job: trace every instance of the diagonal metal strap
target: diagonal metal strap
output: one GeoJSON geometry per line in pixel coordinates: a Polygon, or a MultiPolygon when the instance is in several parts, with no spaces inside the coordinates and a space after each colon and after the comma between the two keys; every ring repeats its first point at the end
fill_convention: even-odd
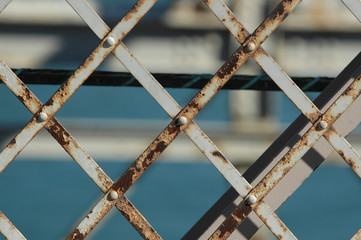
{"type": "Polygon", "coordinates": [[[343,2],[354,15],[361,23],[361,1],[357,0],[342,0],[343,2]]]}
{"type": "Polygon", "coordinates": [[[0,231],[7,239],[26,240],[26,239],[21,233],[1,211],[0,212],[0,231]]]}
{"type": "MultiPolygon", "coordinates": [[[[333,124],[346,110],[356,99],[361,93],[361,73],[347,89],[332,105],[322,116],[316,123],[295,145],[276,165],[257,185],[250,193],[249,196],[255,196],[258,201],[261,201],[290,170],[297,162],[318,140],[333,124]],[[324,128],[320,126],[322,121],[327,122],[328,126],[324,128]]],[[[214,234],[226,232],[232,233],[243,220],[239,221],[230,215],[215,232],[214,234]],[[228,225],[233,221],[239,222],[239,224],[228,225]]],[[[237,209],[242,209],[247,202],[243,201],[241,203],[234,212],[237,212],[237,209]]],[[[257,208],[257,201],[253,206],[253,208],[257,208]]],[[[238,214],[245,214],[244,212],[238,211],[238,214]]]]}
{"type": "Polygon", "coordinates": [[[335,129],[332,128],[323,135],[326,139],[332,146],[337,152],[354,171],[361,179],[361,158],[359,154],[357,152],[340,133],[335,130],[335,129]]]}
{"type": "MultiPolygon", "coordinates": [[[[44,126],[48,131],[59,143],[64,149],[94,181],[103,192],[107,192],[114,182],[107,175],[91,157],[75,140],[61,124],[54,117],[44,126]]],[[[0,73],[5,84],[30,111],[34,114],[41,108],[42,104],[40,101],[6,65],[0,60],[0,73]]],[[[150,232],[155,237],[145,239],[162,239],[134,206],[130,202],[124,195],[116,206],[126,217],[131,216],[130,223],[134,226],[137,224],[135,228],[142,236],[151,235],[150,232]]]]}
{"type": "MultiPolygon", "coordinates": [[[[282,69],[262,47],[259,47],[252,56],[253,58],[262,68],[273,80],[279,87],[290,99],[295,105],[312,123],[316,121],[320,115],[320,111],[309,99],[303,92],[282,69]]],[[[250,34],[246,29],[222,0],[210,0],[212,1],[203,0],[205,3],[213,12],[217,17],[225,26],[235,38],[241,44],[248,38],[250,34]]]]}
{"type": "MultiPolygon", "coordinates": [[[[254,50],[258,48],[277,27],[288,14],[300,1],[285,1],[281,2],[265,21],[256,30],[252,36],[244,43],[245,48],[241,47],[232,56],[222,67],[210,81],[187,105],[174,119],[152,143],[144,152],[112,187],[112,191],[117,191],[120,196],[124,194],[129,188],[149,167],[154,161],[175,138],[187,125],[179,124],[179,117],[185,117],[189,121],[193,119],[198,113],[221,88],[229,79],[250,56],[254,50]],[[254,49],[249,49],[250,44],[254,45],[254,49]]],[[[114,202],[109,201],[105,195],[93,209],[67,239],[74,239],[78,235],[86,236],[96,225],[109,210],[114,206],[114,202]]]]}

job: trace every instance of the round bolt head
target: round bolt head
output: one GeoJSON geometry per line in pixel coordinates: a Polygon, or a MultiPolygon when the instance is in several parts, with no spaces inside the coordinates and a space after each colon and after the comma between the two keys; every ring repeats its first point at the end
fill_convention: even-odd
{"type": "Polygon", "coordinates": [[[257,199],[254,195],[250,195],[246,200],[246,204],[248,205],[252,205],[252,204],[256,203],[257,199]]]}
{"type": "Polygon", "coordinates": [[[254,43],[251,42],[249,43],[245,46],[245,51],[247,52],[251,52],[256,49],[254,48],[256,47],[254,43]]]}
{"type": "Polygon", "coordinates": [[[112,201],[117,199],[118,197],[118,193],[115,191],[113,190],[109,193],[108,198],[111,202],[112,201]]]}
{"type": "Polygon", "coordinates": [[[183,116],[181,116],[178,120],[178,125],[182,126],[186,124],[187,122],[187,118],[183,116]]]}
{"type": "Polygon", "coordinates": [[[42,112],[40,112],[38,118],[39,121],[42,122],[46,121],[48,117],[46,113],[42,112]]]}
{"type": "Polygon", "coordinates": [[[317,126],[317,130],[322,130],[326,129],[328,125],[326,121],[320,121],[317,126]]]}
{"type": "Polygon", "coordinates": [[[109,47],[114,45],[115,43],[115,39],[113,37],[109,36],[106,40],[105,43],[105,47],[109,47]]]}

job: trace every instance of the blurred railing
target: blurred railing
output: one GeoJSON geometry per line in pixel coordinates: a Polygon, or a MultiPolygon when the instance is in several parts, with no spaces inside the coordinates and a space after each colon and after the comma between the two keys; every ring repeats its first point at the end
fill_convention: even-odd
{"type": "MultiPolygon", "coordinates": [[[[182,130],[218,170],[232,187],[184,237],[184,239],[225,239],[230,236],[238,239],[249,238],[264,224],[280,239],[297,239],[274,212],[322,162],[334,149],[361,178],[361,158],[345,138],[361,121],[360,109],[361,77],[361,53],[323,91],[313,103],[300,88],[307,89],[316,83],[320,82],[320,78],[312,79],[300,87],[291,79],[261,46],[285,19],[297,6],[302,0],[283,0],[277,6],[251,35],[222,0],[204,0],[204,2],[235,38],[239,43],[239,47],[213,76],[190,77],[182,86],[196,84],[200,90],[183,109],[157,80],[162,75],[152,75],[133,55],[121,41],[130,32],[157,1],[153,0],[139,0],[114,28],[110,29],[85,0],[66,0],[69,4],[89,26],[100,40],[99,44],[79,68],[72,72],[63,74],[68,76],[66,80],[48,101],[43,104],[29,89],[22,79],[26,75],[18,75],[1,60],[0,65],[0,77],[2,81],[32,113],[33,117],[0,153],[0,173],[9,165],[41,129],[45,128],[90,177],[105,194],[89,213],[68,236],[67,239],[84,239],[113,207],[117,208],[126,218],[144,239],[161,239],[161,237],[136,208],[124,195],[171,143],[182,130]],[[112,53],[131,73],[130,80],[137,80],[173,119],[117,181],[113,182],[84,149],[75,140],[54,116],[79,88],[89,79],[95,78],[94,71],[112,53]],[[288,128],[242,176],[227,158],[193,120],[214,96],[228,83],[238,84],[235,72],[251,57],[258,63],[267,75],[266,79],[283,91],[303,114],[288,128]],[[296,165],[299,161],[312,162],[311,168],[296,165]],[[292,180],[297,172],[297,180],[292,180]]],[[[21,233],[1,211],[0,213],[0,231],[7,239],[26,239],[21,233]]],[[[361,21],[361,2],[357,0],[343,0],[344,3],[357,18],[361,21]]],[[[249,77],[248,82],[238,88],[249,88],[265,76],[249,77]]],[[[2,0],[0,4],[0,12],[9,4],[11,0],[2,0]]],[[[352,239],[361,239],[361,229],[356,233],[352,239]]],[[[101,80],[96,80],[97,85],[107,85],[101,80]]],[[[38,72],[38,77],[45,72],[38,72]]]]}

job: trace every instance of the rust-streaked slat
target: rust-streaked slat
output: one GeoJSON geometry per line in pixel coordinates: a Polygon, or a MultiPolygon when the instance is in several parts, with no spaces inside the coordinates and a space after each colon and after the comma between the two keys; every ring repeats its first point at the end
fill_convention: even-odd
{"type": "MultiPolygon", "coordinates": [[[[150,145],[144,152],[132,165],[112,187],[112,191],[116,191],[121,197],[130,187],[150,166],[155,160],[176,137],[180,131],[184,130],[187,124],[181,126],[177,124],[180,117],[184,117],[188,120],[188,124],[224,85],[236,71],[240,68],[253,52],[247,49],[248,44],[253,43],[256,50],[262,42],[272,33],[281,22],[295,6],[299,4],[299,0],[289,1],[280,3],[265,21],[258,27],[253,35],[245,42],[244,47],[240,47],[224,65],[219,69],[215,75],[206,85],[203,89],[199,91],[196,95],[162,132],[150,145]]],[[[69,235],[67,239],[76,239],[77,235],[87,236],[98,223],[109,211],[114,205],[116,201],[108,201],[105,195],[87,216],[83,220],[75,230],[69,235]]]]}
{"type": "Polygon", "coordinates": [[[143,239],[150,240],[158,240],[162,239],[159,235],[155,230],[147,221],[137,209],[133,206],[131,202],[126,199],[126,198],[122,197],[116,204],[116,206],[122,213],[125,217],[132,225],[143,238],[143,239]]]}
{"type": "Polygon", "coordinates": [[[339,133],[334,129],[332,128],[324,134],[324,137],[344,160],[353,170],[361,179],[361,158],[359,154],[357,152],[340,133],[339,133]]]}
{"type": "Polygon", "coordinates": [[[26,240],[26,239],[21,233],[1,211],[0,212],[0,231],[6,239],[13,240],[26,240]]]}
{"type": "Polygon", "coordinates": [[[272,232],[278,239],[286,239],[288,240],[297,239],[293,234],[281,220],[267,204],[263,201],[254,209],[255,212],[265,224],[272,232]]]}
{"type": "MultiPolygon", "coordinates": [[[[246,198],[251,195],[256,196],[257,202],[253,206],[255,209],[259,203],[290,170],[297,162],[318,140],[322,136],[356,99],[361,93],[361,73],[355,80],[321,117],[312,128],[309,129],[302,137],[272,169],[255,187],[246,198]],[[320,122],[325,122],[327,123],[325,127],[320,129],[320,122]]],[[[249,215],[241,211],[244,209],[245,202],[244,201],[233,211],[237,215],[231,214],[214,233],[221,231],[222,234],[231,233],[236,229],[243,220],[239,218],[239,215],[249,215]],[[232,225],[225,225],[231,221],[236,223],[232,225]]]]}
{"type": "MultiPolygon", "coordinates": [[[[260,46],[257,50],[252,56],[253,58],[262,68],[273,80],[279,87],[290,99],[295,105],[311,122],[315,122],[320,115],[321,114],[319,110],[313,103],[292,80],[263,48],[260,46]]],[[[232,12],[226,5],[222,0],[203,0],[207,5],[213,12],[217,17],[225,26],[235,38],[241,44],[248,38],[250,34],[245,27],[236,17],[232,12]]]]}

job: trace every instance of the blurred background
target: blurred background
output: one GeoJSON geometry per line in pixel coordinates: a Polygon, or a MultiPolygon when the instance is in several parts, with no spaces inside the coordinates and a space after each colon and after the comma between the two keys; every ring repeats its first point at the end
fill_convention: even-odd
{"type": "MultiPolygon", "coordinates": [[[[102,194],[88,177],[46,131],[41,131],[0,176],[0,209],[28,239],[62,239],[85,216],[102,194]]],[[[164,111],[142,87],[102,87],[82,86],[57,114],[57,118],[112,179],[116,180],[171,120],[164,111]]],[[[214,74],[239,46],[237,42],[201,0],[160,0],[123,41],[139,61],[152,73],[173,73],[214,74]]],[[[165,239],[180,239],[229,187],[228,183],[186,136],[182,133],[126,195],[165,239]]],[[[0,15],[0,57],[10,68],[57,69],[75,70],[100,42],[96,36],[65,0],[14,0],[0,15]]],[[[361,50],[361,25],[340,0],[304,0],[300,5],[262,46],[290,76],[336,77],[361,50]]],[[[300,113],[282,92],[239,90],[220,92],[194,119],[232,163],[242,172],[250,166],[300,113]]],[[[299,239],[349,239],[360,227],[361,208],[359,204],[361,197],[360,181],[335,152],[327,160],[278,211],[280,217],[299,239]],[[317,203],[306,204],[310,198],[318,199],[317,203]],[[338,206],[345,201],[347,206],[338,206]]],[[[0,83],[0,145],[2,149],[33,116],[4,85],[0,83]]],[[[280,1],[268,0],[227,0],[227,4],[251,33],[280,1]]],[[[89,239],[107,239],[118,235],[122,239],[141,239],[118,211],[113,210],[91,234],[89,239]]],[[[113,27],[136,1],[132,0],[89,0],[90,4],[109,26],[113,27]]],[[[198,92],[193,89],[169,89],[170,93],[182,107],[198,92]]],[[[42,102],[46,102],[59,86],[29,85],[29,87],[42,102]]],[[[97,70],[127,72],[127,69],[111,54],[97,70]]],[[[259,75],[263,73],[261,68],[250,58],[237,74],[259,75]]],[[[359,153],[361,149],[360,131],[356,129],[347,139],[359,153]]],[[[272,233],[263,228],[253,239],[273,239],[272,233]]],[[[308,93],[313,100],[319,93],[308,93]]]]}

